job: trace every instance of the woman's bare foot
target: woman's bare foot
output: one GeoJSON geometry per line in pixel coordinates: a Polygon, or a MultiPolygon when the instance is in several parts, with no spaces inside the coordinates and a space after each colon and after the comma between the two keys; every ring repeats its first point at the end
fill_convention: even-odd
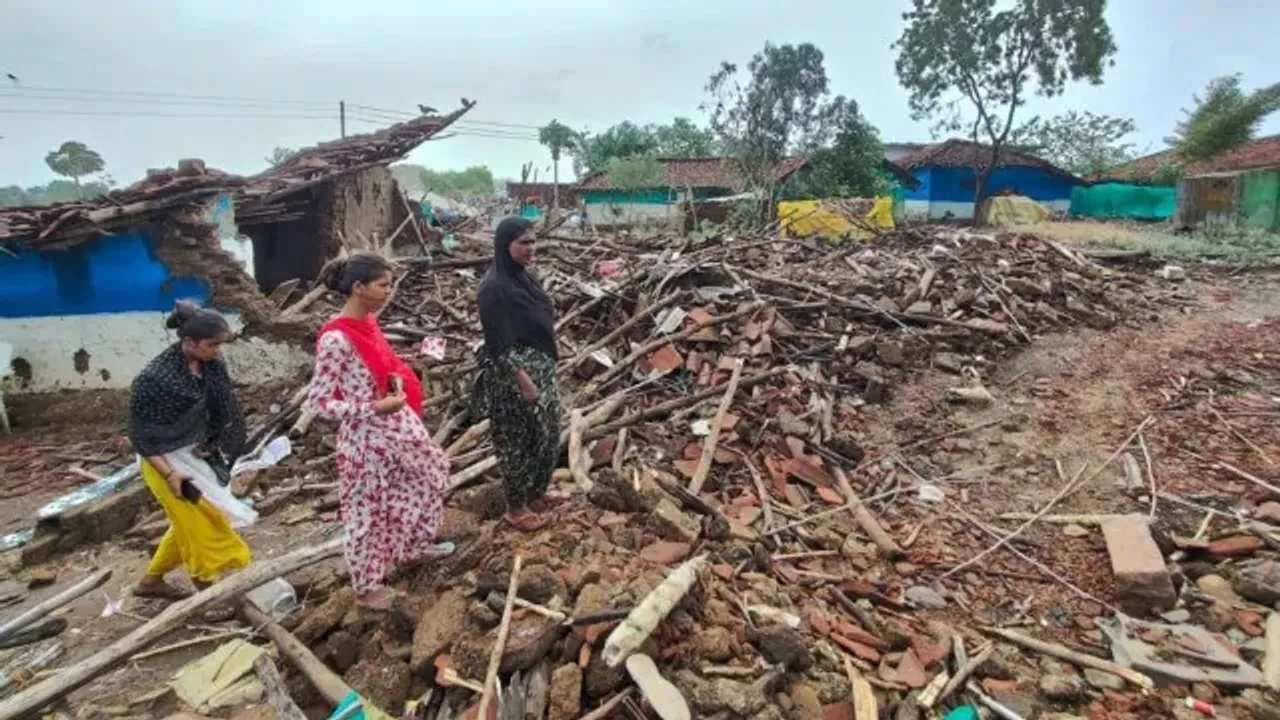
{"type": "Polygon", "coordinates": [[[379,611],[385,611],[390,609],[395,599],[395,592],[389,588],[384,586],[363,594],[357,595],[356,600],[356,604],[364,608],[379,611]]]}
{"type": "Polygon", "coordinates": [[[543,528],[546,524],[545,519],[532,512],[527,508],[521,508],[507,513],[506,517],[506,521],[516,529],[523,532],[533,532],[543,528]]]}
{"type": "Polygon", "coordinates": [[[147,575],[132,588],[132,594],[137,597],[159,599],[175,601],[189,598],[193,593],[187,589],[169,583],[162,577],[151,576],[147,575]]]}

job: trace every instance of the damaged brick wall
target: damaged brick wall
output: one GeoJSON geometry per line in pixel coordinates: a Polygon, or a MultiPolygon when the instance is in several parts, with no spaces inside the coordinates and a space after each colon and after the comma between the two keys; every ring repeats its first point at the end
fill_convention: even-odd
{"type": "Polygon", "coordinates": [[[388,167],[376,167],[339,178],[325,187],[325,196],[321,201],[322,212],[320,222],[321,237],[334,244],[333,252],[337,251],[336,244],[345,241],[349,248],[365,247],[367,242],[376,247],[387,240],[407,215],[404,204],[399,195],[399,188],[388,167]]]}

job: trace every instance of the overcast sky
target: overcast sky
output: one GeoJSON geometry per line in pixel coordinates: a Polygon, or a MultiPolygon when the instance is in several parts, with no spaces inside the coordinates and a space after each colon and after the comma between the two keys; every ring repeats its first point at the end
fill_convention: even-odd
{"type": "MultiPolygon", "coordinates": [[[[44,183],[53,178],[42,157],[66,139],[80,140],[101,153],[118,184],[132,183],[148,168],[173,166],[179,158],[200,157],[213,167],[244,174],[260,171],[274,146],[304,146],[338,136],[338,100],[348,102],[348,133],[367,132],[422,103],[450,112],[463,96],[478,101],[461,136],[425,144],[411,159],[438,170],[485,163],[500,177],[516,176],[523,161],[549,167],[547,152],[532,139],[536,127],[554,118],[574,127],[601,130],[619,121],[664,122],[679,114],[699,118],[705,80],[723,59],[743,63],[766,43],[813,42],[825,52],[834,91],[855,98],[886,141],[928,141],[928,126],[912,121],[895,75],[890,44],[900,34],[906,1],[852,2],[845,0],[578,0],[431,2],[416,0],[110,0],[47,0],[6,3],[0,14],[0,72],[18,75],[20,87],[0,76],[0,185],[44,183]]],[[[1280,4],[1271,0],[1113,0],[1108,15],[1120,51],[1103,87],[1075,86],[1051,104],[1035,101],[1026,114],[1082,109],[1136,119],[1139,149],[1157,151],[1185,105],[1213,76],[1242,72],[1248,88],[1277,81],[1274,61],[1280,4]]],[[[1271,118],[1262,132],[1280,132],[1280,118],[1271,118]]]]}

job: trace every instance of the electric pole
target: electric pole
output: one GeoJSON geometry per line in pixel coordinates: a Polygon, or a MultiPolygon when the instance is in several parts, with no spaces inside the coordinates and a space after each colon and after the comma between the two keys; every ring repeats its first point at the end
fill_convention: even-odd
{"type": "Polygon", "coordinates": [[[340,137],[345,138],[346,137],[345,126],[345,101],[339,101],[340,137]]]}

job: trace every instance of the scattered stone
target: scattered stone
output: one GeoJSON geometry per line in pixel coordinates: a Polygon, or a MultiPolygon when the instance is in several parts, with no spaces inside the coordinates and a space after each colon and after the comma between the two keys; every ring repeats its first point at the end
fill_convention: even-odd
{"type": "Polygon", "coordinates": [[[520,574],[518,592],[519,597],[536,604],[546,604],[555,597],[567,597],[567,590],[564,582],[555,573],[551,568],[544,564],[536,564],[526,567],[520,574]]]}
{"type": "Polygon", "coordinates": [[[1181,624],[1189,621],[1191,617],[1190,611],[1180,608],[1161,614],[1162,619],[1171,624],[1181,624]]]}
{"type": "Polygon", "coordinates": [[[777,420],[780,430],[786,435],[802,438],[808,437],[810,430],[808,424],[801,420],[793,413],[787,410],[783,410],[778,413],[777,420]]]}
{"type": "Polygon", "coordinates": [[[1197,588],[1203,593],[1222,603],[1229,605],[1237,603],[1241,600],[1229,582],[1220,575],[1211,574],[1200,577],[1196,582],[1197,588]]]}
{"type": "Polygon", "coordinates": [[[501,670],[504,674],[533,667],[548,654],[560,636],[560,626],[556,622],[538,615],[532,614],[513,621],[510,628],[506,644],[502,653],[501,670]]]}
{"type": "Polygon", "coordinates": [[[338,630],[331,634],[325,641],[319,656],[340,673],[344,673],[355,664],[360,653],[361,645],[359,638],[353,634],[344,630],[338,630]]]}
{"type": "Polygon", "coordinates": [[[28,579],[27,583],[28,589],[35,589],[49,586],[54,584],[57,580],[58,575],[56,569],[48,566],[42,566],[30,570],[28,574],[28,579]]]}
{"type": "Polygon", "coordinates": [[[1089,530],[1077,524],[1068,524],[1063,529],[1064,535],[1074,538],[1080,538],[1089,536],[1091,534],[1089,530]]]}
{"type": "Polygon", "coordinates": [[[905,591],[904,596],[906,600],[920,607],[930,609],[943,609],[947,607],[947,602],[938,592],[926,586],[912,586],[905,591]]]}
{"type": "Polygon", "coordinates": [[[1167,611],[1176,605],[1177,597],[1163,557],[1151,535],[1146,516],[1130,514],[1119,516],[1111,516],[1102,523],[1102,530],[1107,546],[1116,583],[1116,593],[1119,606],[1128,613],[1140,616],[1152,610],[1167,611]]]}
{"type": "Polygon", "coordinates": [[[392,712],[400,712],[408,698],[413,676],[407,663],[398,662],[382,654],[380,657],[364,659],[351,668],[343,677],[352,688],[367,698],[377,707],[392,712]]]}
{"type": "Polygon", "coordinates": [[[772,663],[780,664],[790,671],[803,672],[813,666],[813,657],[810,651],[808,641],[796,631],[786,626],[775,625],[760,629],[754,633],[753,640],[765,658],[772,663]]]}
{"type": "Polygon", "coordinates": [[[1272,560],[1259,560],[1242,566],[1233,573],[1231,587],[1240,596],[1266,606],[1276,606],[1280,601],[1280,562],[1272,560]]]}
{"type": "Polygon", "coordinates": [[[640,551],[639,556],[648,561],[662,565],[674,565],[686,559],[693,548],[689,543],[660,541],[647,546],[640,551]]]}
{"type": "Polygon", "coordinates": [[[897,367],[905,365],[905,355],[901,343],[893,340],[884,340],[876,343],[876,355],[878,360],[886,365],[897,367]]]}
{"type": "Polygon", "coordinates": [[[1186,273],[1185,269],[1177,265],[1169,264],[1164,266],[1156,272],[1156,276],[1164,280],[1172,282],[1180,282],[1186,280],[1186,273]]]}
{"type": "Polygon", "coordinates": [[[683,543],[692,543],[697,540],[701,532],[701,525],[696,519],[686,514],[671,500],[663,497],[654,507],[649,517],[655,531],[659,536],[668,541],[683,543]]]}
{"type": "Polygon", "coordinates": [[[293,634],[304,643],[312,643],[331,631],[342,621],[355,604],[355,593],[349,586],[332,594],[326,601],[306,615],[305,619],[294,629],[293,634]]]}
{"type": "Polygon", "coordinates": [[[792,717],[798,720],[825,720],[825,716],[818,692],[811,684],[801,682],[792,685],[789,691],[789,696],[793,704],[792,717]]]}
{"type": "Polygon", "coordinates": [[[552,674],[551,681],[550,702],[548,711],[547,720],[573,720],[581,715],[581,700],[583,680],[583,672],[577,664],[567,664],[559,667],[552,674]]]}
{"type": "Polygon", "coordinates": [[[705,661],[713,663],[722,663],[733,657],[733,635],[725,626],[712,626],[698,633],[693,640],[695,653],[705,661]]]}
{"type": "Polygon", "coordinates": [[[1273,525],[1280,525],[1280,502],[1269,501],[1261,504],[1255,509],[1254,515],[1254,519],[1273,525]]]}
{"type": "Polygon", "coordinates": [[[411,664],[414,673],[421,674],[434,660],[436,656],[448,649],[457,638],[461,636],[467,625],[468,601],[461,591],[451,590],[443,595],[424,612],[416,628],[412,643],[411,664]]]}
{"type": "Polygon", "coordinates": [[[1090,668],[1083,669],[1083,675],[1086,682],[1093,687],[1099,690],[1110,690],[1118,692],[1125,690],[1127,682],[1121,678],[1110,673],[1090,668]]]}

